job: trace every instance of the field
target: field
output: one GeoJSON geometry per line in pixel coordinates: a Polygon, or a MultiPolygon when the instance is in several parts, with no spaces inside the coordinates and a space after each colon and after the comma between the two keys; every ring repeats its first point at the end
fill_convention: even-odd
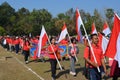
{"type": "MultiPolygon", "coordinates": [[[[19,55],[17,55],[14,53],[7,51],[0,46],[0,80],[51,80],[51,76],[50,63],[48,61],[44,62],[38,61],[32,61],[30,58],[30,62],[29,64],[25,64],[24,62],[24,58],[22,54],[20,52],[19,55]]],[[[69,67],[70,63],[69,60],[64,61],[60,61],[60,63],[64,69],[62,71],[59,69],[59,65],[57,68],[57,79],[55,80],[86,80],[84,76],[82,74],[83,68],[84,70],[84,65],[83,52],[84,46],[80,44],[80,51],[78,55],[78,60],[80,61],[76,62],[76,66],[75,66],[76,68],[77,76],[75,77],[69,74],[69,67]]],[[[107,79],[102,79],[105,80],[111,80],[111,78],[105,78],[107,79]]]]}

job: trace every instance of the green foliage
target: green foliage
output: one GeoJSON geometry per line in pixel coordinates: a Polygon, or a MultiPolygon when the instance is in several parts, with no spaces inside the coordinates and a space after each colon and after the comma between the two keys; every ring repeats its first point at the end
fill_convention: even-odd
{"type": "MultiPolygon", "coordinates": [[[[60,34],[63,24],[66,23],[69,34],[72,36],[77,34],[76,31],[76,23],[75,10],[72,8],[68,9],[65,13],[60,13],[55,17],[53,18],[50,12],[49,12],[45,9],[38,9],[40,10],[32,9],[34,10],[30,12],[29,10],[23,7],[17,11],[15,13],[15,9],[10,6],[7,2],[5,2],[0,5],[0,25],[2,26],[1,28],[0,26],[1,30],[0,34],[2,35],[6,32],[11,35],[29,35],[27,34],[32,33],[32,35],[39,35],[42,27],[42,25],[44,25],[46,30],[49,36],[50,35],[54,35],[56,36],[60,34]]],[[[94,10],[94,14],[92,15],[88,12],[83,11],[85,10],[80,10],[80,14],[86,29],[87,33],[90,34],[91,30],[91,26],[93,22],[95,23],[97,30],[98,31],[102,31],[102,29],[104,21],[103,19],[104,19],[107,21],[110,27],[111,27],[113,23],[112,19],[113,21],[114,10],[110,8],[105,10],[105,18],[103,18],[103,15],[96,9],[94,10]]],[[[81,29],[83,36],[84,34],[84,32],[82,28],[81,29]]]]}
{"type": "Polygon", "coordinates": [[[5,2],[1,4],[0,7],[0,25],[1,25],[6,28],[9,24],[11,26],[12,25],[11,18],[12,17],[14,16],[15,12],[15,10],[6,2],[5,2]]]}
{"type": "Polygon", "coordinates": [[[6,34],[5,29],[4,28],[0,26],[0,35],[2,35],[2,36],[6,34]]]}
{"type": "Polygon", "coordinates": [[[114,10],[110,8],[105,10],[106,19],[111,29],[113,22],[113,20],[112,22],[114,15],[114,10]]]}
{"type": "Polygon", "coordinates": [[[102,31],[103,25],[104,21],[103,23],[102,17],[96,8],[94,11],[93,21],[95,24],[96,28],[100,33],[102,31]]]}

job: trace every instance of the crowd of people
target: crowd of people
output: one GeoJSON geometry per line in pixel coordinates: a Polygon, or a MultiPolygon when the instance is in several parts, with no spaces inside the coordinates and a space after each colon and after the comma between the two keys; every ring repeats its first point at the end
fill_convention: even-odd
{"type": "MultiPolygon", "coordinates": [[[[102,49],[100,45],[99,46],[99,41],[98,34],[93,34],[89,37],[91,38],[90,41],[92,48],[91,50],[89,43],[88,45],[88,41],[85,37],[84,40],[84,45],[86,46],[84,50],[84,54],[83,57],[87,63],[87,65],[89,69],[89,79],[87,80],[102,80],[102,73],[106,74],[107,76],[108,74],[106,66],[104,59],[106,57],[104,57],[102,49]],[[94,51],[94,55],[92,54],[92,50],[94,51]],[[96,61],[94,60],[94,56],[96,57],[96,61]],[[100,71],[99,73],[98,69],[99,67],[100,71]]],[[[45,43],[48,45],[43,48],[47,48],[47,49],[49,56],[49,60],[51,67],[51,74],[52,80],[55,80],[56,78],[56,73],[57,61],[56,59],[57,57],[59,61],[61,59],[58,54],[59,53],[61,52],[61,48],[60,50],[59,45],[64,45],[68,46],[68,51],[67,55],[62,58],[67,57],[68,57],[70,62],[70,71],[69,73],[74,76],[76,77],[75,63],[77,59],[78,56],[77,55],[79,52],[78,42],[76,38],[77,37],[73,37],[69,39],[66,38],[59,43],[57,43],[57,37],[51,37],[50,39],[50,43],[52,44],[45,43]]],[[[39,41],[39,37],[38,36],[34,37],[30,37],[22,36],[24,37],[12,36],[1,36],[0,38],[0,42],[4,49],[9,50],[7,51],[15,52],[17,56],[19,53],[19,52],[24,55],[24,59],[26,64],[30,63],[29,62],[28,58],[30,55],[30,48],[34,47],[32,46],[37,46],[39,41]]],[[[35,56],[37,59],[37,52],[35,56]]],[[[114,78],[113,80],[115,80],[114,78]]]]}
{"type": "Polygon", "coordinates": [[[38,43],[39,38],[37,37],[33,37],[33,38],[22,36],[24,37],[16,36],[10,36],[6,35],[8,36],[1,36],[0,38],[0,42],[3,48],[8,51],[13,52],[15,52],[17,54],[15,55],[22,54],[24,55],[24,59],[26,64],[28,63],[28,58],[30,55],[30,49],[32,46],[33,45],[37,45],[38,43]]]}

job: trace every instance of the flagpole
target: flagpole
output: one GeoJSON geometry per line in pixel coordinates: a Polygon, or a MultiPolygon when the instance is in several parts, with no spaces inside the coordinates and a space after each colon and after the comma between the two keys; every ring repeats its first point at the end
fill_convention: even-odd
{"type": "Polygon", "coordinates": [[[63,70],[60,63],[58,59],[52,46],[51,45],[51,43],[48,37],[48,36],[47,34],[48,41],[51,47],[53,52],[58,64],[61,70],[63,70]]]}
{"type": "Polygon", "coordinates": [[[118,18],[120,21],[120,18],[115,11],[114,13],[118,18]]]}
{"type": "MultiPolygon", "coordinates": [[[[79,10],[77,8],[78,15],[79,13],[79,17],[80,23],[81,23],[85,33],[87,39],[90,46],[90,48],[92,52],[93,57],[95,61],[96,64],[97,62],[97,61],[94,54],[93,49],[89,40],[88,37],[86,30],[83,23],[81,18],[80,15],[79,10]]],[[[98,67],[97,66],[98,72],[100,72],[100,68],[98,67]]],[[[80,26],[81,26],[81,25],[80,24],[80,26]]]]}
{"type": "MultiPolygon", "coordinates": [[[[86,30],[84,26],[84,24],[82,25],[87,39],[88,41],[88,43],[90,47],[93,57],[95,61],[96,64],[97,62],[97,61],[95,57],[94,52],[89,39],[88,40],[88,36],[86,30]]],[[[98,67],[97,66],[98,72],[100,72],[100,68],[98,67]]]]}
{"type": "MultiPolygon", "coordinates": [[[[69,40],[72,45],[72,48],[74,48],[74,47],[71,41],[69,33],[68,34],[69,40]]],[[[77,62],[78,62],[77,56],[76,55],[74,50],[74,55],[77,62]]]]}

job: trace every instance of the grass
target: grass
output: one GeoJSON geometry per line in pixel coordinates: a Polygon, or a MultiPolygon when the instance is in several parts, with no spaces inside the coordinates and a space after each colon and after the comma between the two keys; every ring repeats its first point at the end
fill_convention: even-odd
{"type": "MultiPolygon", "coordinates": [[[[26,66],[30,68],[37,73],[40,77],[44,78],[44,80],[51,80],[51,76],[50,63],[48,62],[37,62],[33,61],[30,59],[31,62],[29,64],[25,64],[24,62],[24,58],[22,54],[17,55],[14,53],[10,53],[12,52],[7,51],[0,46],[0,80],[41,80],[38,77],[25,67],[26,66]],[[22,62],[22,64],[17,61],[16,58],[22,62]]],[[[61,71],[59,68],[59,66],[57,66],[57,79],[55,80],[86,80],[84,76],[83,77],[82,72],[84,68],[84,63],[83,54],[84,46],[80,44],[79,47],[80,51],[78,55],[78,60],[79,60],[76,64],[75,68],[76,68],[77,75],[78,76],[74,77],[73,76],[69,74],[69,68],[70,62],[68,61],[60,61],[60,63],[64,68],[65,69],[61,71]]],[[[111,80],[111,78],[107,78],[109,79],[105,79],[107,80],[111,80]]],[[[105,80],[104,78],[103,80],[105,80]]]]}

